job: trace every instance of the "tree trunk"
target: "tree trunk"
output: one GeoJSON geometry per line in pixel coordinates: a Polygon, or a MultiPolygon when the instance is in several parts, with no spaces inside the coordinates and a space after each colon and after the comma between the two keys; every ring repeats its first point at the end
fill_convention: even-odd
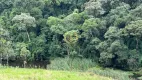
{"type": "Polygon", "coordinates": [[[25,60],[23,61],[24,67],[25,68],[26,68],[27,60],[27,56],[25,56],[25,60]]]}
{"type": "Polygon", "coordinates": [[[70,55],[70,51],[68,45],[67,47],[68,59],[70,55]]]}
{"type": "Polygon", "coordinates": [[[136,38],[136,50],[138,50],[138,45],[139,41],[138,43],[138,38],[136,38]]]}
{"type": "Polygon", "coordinates": [[[7,53],[7,66],[9,65],[9,61],[8,63],[9,59],[9,55],[7,53]]]}
{"type": "Polygon", "coordinates": [[[2,52],[1,54],[0,61],[0,65],[2,65],[2,52]]]}
{"type": "Polygon", "coordinates": [[[26,67],[27,61],[25,59],[23,62],[24,66],[25,69],[26,67]]]}
{"type": "Polygon", "coordinates": [[[27,28],[26,31],[29,42],[31,42],[31,41],[27,28]]]}

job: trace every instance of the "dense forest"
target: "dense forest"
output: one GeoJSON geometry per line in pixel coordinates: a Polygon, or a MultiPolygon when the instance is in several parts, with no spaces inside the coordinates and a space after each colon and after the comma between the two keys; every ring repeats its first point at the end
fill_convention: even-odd
{"type": "Polygon", "coordinates": [[[90,59],[99,65],[103,67],[111,67],[121,69],[134,70],[140,68],[142,65],[142,23],[142,0],[0,0],[0,54],[1,60],[16,60],[21,59],[29,61],[38,61],[51,60],[59,57],[62,58],[66,58],[66,57],[74,59],[75,58],[86,59],[90,59]]]}

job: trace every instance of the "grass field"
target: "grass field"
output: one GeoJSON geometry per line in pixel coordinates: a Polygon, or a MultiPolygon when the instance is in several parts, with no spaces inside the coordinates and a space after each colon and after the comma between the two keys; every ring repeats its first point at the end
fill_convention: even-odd
{"type": "Polygon", "coordinates": [[[111,80],[113,79],[109,78],[93,74],[93,73],[86,72],[82,72],[68,71],[54,71],[50,70],[36,69],[29,69],[13,68],[0,68],[0,80],[111,80]]]}

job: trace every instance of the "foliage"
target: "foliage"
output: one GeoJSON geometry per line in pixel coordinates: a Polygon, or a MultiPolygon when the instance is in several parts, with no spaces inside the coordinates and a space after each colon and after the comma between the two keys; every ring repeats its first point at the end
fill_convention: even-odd
{"type": "Polygon", "coordinates": [[[74,30],[70,31],[68,31],[68,32],[64,34],[64,40],[67,44],[71,45],[76,43],[78,41],[79,37],[78,32],[74,30]]]}
{"type": "Polygon", "coordinates": [[[49,60],[54,59],[58,57],[68,57],[73,59],[76,58],[88,58],[92,60],[100,65],[104,67],[110,67],[129,70],[134,70],[138,68],[142,65],[141,63],[142,55],[142,23],[142,0],[35,0],[0,0],[0,54],[1,58],[9,60],[10,56],[14,56],[15,58],[20,57],[21,53],[27,55],[27,60],[49,60]]]}

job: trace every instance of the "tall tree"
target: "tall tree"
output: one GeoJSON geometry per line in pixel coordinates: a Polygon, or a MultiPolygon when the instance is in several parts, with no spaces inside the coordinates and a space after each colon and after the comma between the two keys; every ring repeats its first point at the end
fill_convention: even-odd
{"type": "Polygon", "coordinates": [[[31,40],[28,30],[30,27],[35,27],[36,26],[35,22],[35,18],[31,16],[30,15],[25,13],[21,13],[21,15],[17,15],[11,20],[18,23],[20,25],[16,25],[20,27],[17,28],[20,30],[25,30],[26,31],[29,42],[31,42],[31,40]]]}

